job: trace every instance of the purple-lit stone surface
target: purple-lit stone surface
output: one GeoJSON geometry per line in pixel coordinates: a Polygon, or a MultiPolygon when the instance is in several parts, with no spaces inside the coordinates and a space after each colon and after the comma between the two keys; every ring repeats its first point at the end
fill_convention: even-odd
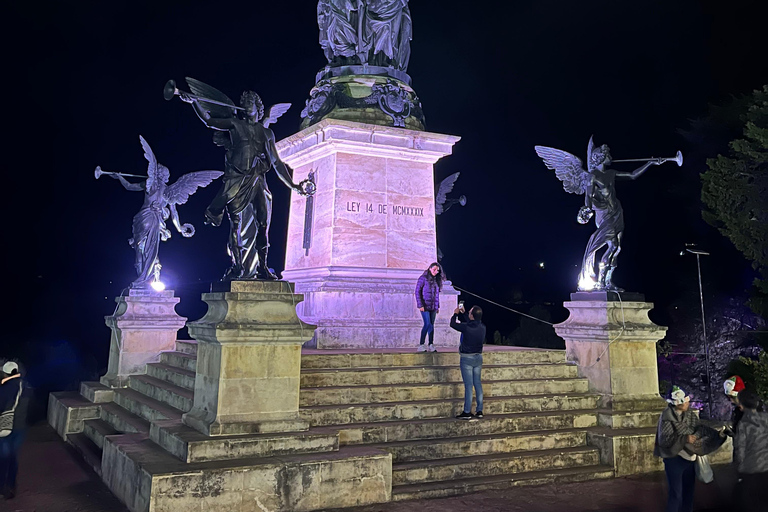
{"type": "MultiPolygon", "coordinates": [[[[317,188],[314,205],[311,246],[307,252],[303,247],[305,198],[294,193],[291,202],[284,278],[296,283],[296,292],[304,294],[305,300],[296,308],[303,321],[317,326],[314,342],[318,348],[412,347],[418,344],[422,320],[416,308],[414,293],[416,280],[436,257],[433,164],[448,154],[459,137],[337,120],[325,120],[277,143],[281,158],[293,167],[296,183],[314,171],[317,188]]],[[[447,284],[441,295],[441,312],[437,319],[435,343],[442,346],[457,346],[459,335],[448,326],[450,314],[457,304],[457,293],[447,284]]]]}

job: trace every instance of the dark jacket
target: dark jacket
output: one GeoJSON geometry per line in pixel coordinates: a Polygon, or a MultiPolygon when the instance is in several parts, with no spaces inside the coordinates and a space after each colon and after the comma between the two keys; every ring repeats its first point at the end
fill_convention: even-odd
{"type": "Polygon", "coordinates": [[[738,472],[748,474],[768,472],[768,413],[746,410],[742,418],[739,422],[734,437],[734,463],[738,472]]]}
{"type": "Polygon", "coordinates": [[[675,411],[674,406],[670,404],[661,414],[658,423],[654,451],[654,456],[665,458],[674,458],[685,448],[687,436],[694,434],[699,424],[699,418],[693,411],[689,410],[683,413],[678,417],[675,411]]]}
{"type": "Polygon", "coordinates": [[[459,352],[466,354],[473,354],[482,353],[486,332],[486,326],[477,320],[470,320],[464,315],[460,316],[455,314],[451,317],[450,326],[461,333],[459,352]],[[457,322],[461,319],[461,323],[457,322]]]}
{"type": "Polygon", "coordinates": [[[417,308],[424,308],[425,311],[435,311],[439,310],[439,294],[440,290],[436,280],[427,269],[419,278],[417,282],[415,293],[417,308]]]}

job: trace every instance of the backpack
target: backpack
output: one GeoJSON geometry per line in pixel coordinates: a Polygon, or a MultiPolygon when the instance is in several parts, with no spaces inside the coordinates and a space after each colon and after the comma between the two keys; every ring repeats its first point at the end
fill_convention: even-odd
{"type": "Polygon", "coordinates": [[[14,421],[14,414],[22,393],[23,385],[19,378],[19,390],[12,408],[10,410],[0,413],[0,438],[6,437],[11,434],[14,421]]]}

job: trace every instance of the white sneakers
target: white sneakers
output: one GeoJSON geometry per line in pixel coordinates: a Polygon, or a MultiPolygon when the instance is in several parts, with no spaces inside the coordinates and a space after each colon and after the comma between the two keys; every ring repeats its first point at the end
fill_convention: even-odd
{"type": "Polygon", "coordinates": [[[417,352],[425,352],[427,350],[425,345],[424,344],[420,344],[418,347],[417,352]]]}
{"type": "Polygon", "coordinates": [[[428,347],[428,352],[436,352],[436,349],[433,344],[429,344],[428,347]]]}
{"type": "Polygon", "coordinates": [[[427,345],[423,344],[420,344],[417,349],[417,352],[436,352],[436,348],[431,344],[427,345]]]}

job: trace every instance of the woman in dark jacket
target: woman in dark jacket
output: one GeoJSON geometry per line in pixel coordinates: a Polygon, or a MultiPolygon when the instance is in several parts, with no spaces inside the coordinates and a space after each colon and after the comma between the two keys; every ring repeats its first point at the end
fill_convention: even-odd
{"type": "Polygon", "coordinates": [[[436,315],[439,311],[439,293],[442,287],[443,277],[441,266],[437,262],[433,262],[428,268],[418,279],[415,292],[417,307],[421,313],[424,324],[421,331],[420,342],[418,350],[420,352],[427,350],[424,344],[427,334],[429,334],[429,343],[428,352],[435,352],[433,344],[434,338],[434,324],[436,315]]]}

